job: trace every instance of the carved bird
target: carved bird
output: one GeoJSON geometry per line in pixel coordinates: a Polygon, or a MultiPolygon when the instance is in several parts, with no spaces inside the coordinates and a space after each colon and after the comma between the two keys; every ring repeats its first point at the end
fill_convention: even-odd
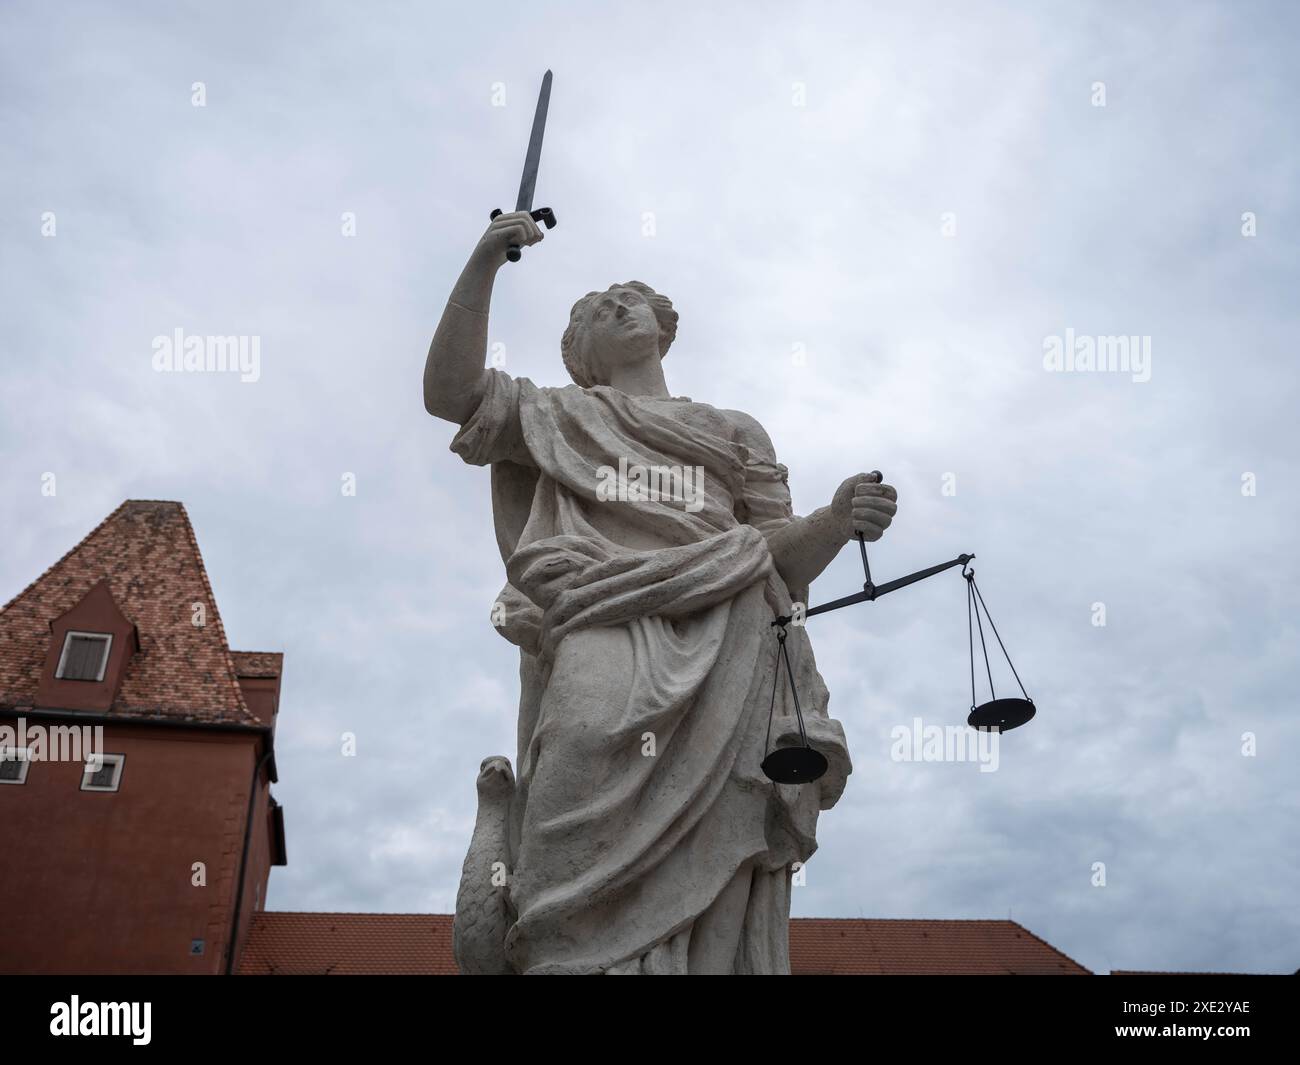
{"type": "Polygon", "coordinates": [[[457,898],[453,929],[453,950],[458,967],[463,974],[476,975],[507,974],[513,972],[505,957],[504,940],[514,916],[509,895],[509,876],[513,862],[509,849],[508,828],[515,781],[510,761],[503,756],[492,756],[483,761],[477,778],[478,810],[470,845],[464,863],[457,898]]]}

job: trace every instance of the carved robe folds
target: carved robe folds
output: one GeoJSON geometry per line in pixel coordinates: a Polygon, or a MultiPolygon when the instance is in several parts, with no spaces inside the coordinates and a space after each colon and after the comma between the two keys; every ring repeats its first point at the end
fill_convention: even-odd
{"type": "MultiPolygon", "coordinates": [[[[772,455],[738,442],[736,422],[726,412],[687,400],[632,397],[606,386],[548,389],[493,369],[482,404],[455,437],[451,448],[469,463],[492,466],[494,519],[509,582],[502,594],[498,629],[522,651],[516,788],[509,814],[512,918],[504,948],[516,972],[788,972],[789,866],[814,852],[817,814],[837,801],[850,768],[842,730],[827,714],[827,695],[803,628],[790,629],[789,645],[812,744],[828,757],[832,769],[818,782],[800,786],[774,785],[761,772],[776,664],[772,617],[790,606],[791,596],[774,567],[764,537],[793,518],[784,470],[772,455]],[[701,494],[692,500],[613,501],[598,488],[619,467],[703,467],[701,494]]],[[[798,735],[785,683],[777,691],[772,743],[798,735]]]]}

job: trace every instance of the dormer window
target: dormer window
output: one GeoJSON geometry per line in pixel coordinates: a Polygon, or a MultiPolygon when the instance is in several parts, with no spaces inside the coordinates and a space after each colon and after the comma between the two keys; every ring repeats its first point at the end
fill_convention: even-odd
{"type": "Polygon", "coordinates": [[[108,634],[68,631],[55,675],[56,679],[98,682],[103,680],[113,637],[108,634]]]}
{"type": "Polygon", "coordinates": [[[122,612],[114,600],[106,577],[99,581],[74,605],[50,621],[50,638],[35,697],[35,706],[46,709],[105,712],[110,710],[129,668],[140,650],[139,635],[134,624],[122,612]]]}

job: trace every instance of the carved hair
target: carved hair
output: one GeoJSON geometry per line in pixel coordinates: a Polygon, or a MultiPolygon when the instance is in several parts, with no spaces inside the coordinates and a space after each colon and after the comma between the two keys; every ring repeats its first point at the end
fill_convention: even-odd
{"type": "MultiPolygon", "coordinates": [[[[574,382],[583,388],[592,387],[595,383],[580,344],[580,334],[586,323],[587,313],[592,301],[603,294],[594,290],[577,301],[571,311],[570,320],[561,340],[561,352],[565,366],[574,382]]],[[[676,336],[678,316],[670,300],[639,280],[611,285],[607,291],[629,288],[645,297],[654,314],[659,326],[659,353],[662,360],[676,336]]]]}

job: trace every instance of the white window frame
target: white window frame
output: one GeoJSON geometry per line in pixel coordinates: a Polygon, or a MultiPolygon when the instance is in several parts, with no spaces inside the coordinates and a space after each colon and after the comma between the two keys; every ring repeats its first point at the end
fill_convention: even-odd
{"type": "Polygon", "coordinates": [[[16,759],[22,767],[18,778],[13,780],[0,778],[0,785],[20,785],[25,784],[31,763],[30,748],[8,746],[0,747],[0,756],[5,760],[15,760],[12,756],[17,755],[16,759]]]}
{"type": "Polygon", "coordinates": [[[93,756],[86,761],[80,787],[80,791],[106,793],[119,791],[125,758],[125,754],[110,754],[106,753],[97,757],[93,756]],[[116,766],[111,785],[105,786],[96,786],[89,783],[94,774],[106,765],[112,765],[116,766]]]}
{"type": "Polygon", "coordinates": [[[72,637],[83,637],[101,640],[105,642],[105,648],[98,675],[95,679],[95,683],[102,682],[111,656],[113,638],[112,634],[69,630],[65,636],[65,640],[55,674],[55,679],[71,679],[63,676],[72,637]]]}

